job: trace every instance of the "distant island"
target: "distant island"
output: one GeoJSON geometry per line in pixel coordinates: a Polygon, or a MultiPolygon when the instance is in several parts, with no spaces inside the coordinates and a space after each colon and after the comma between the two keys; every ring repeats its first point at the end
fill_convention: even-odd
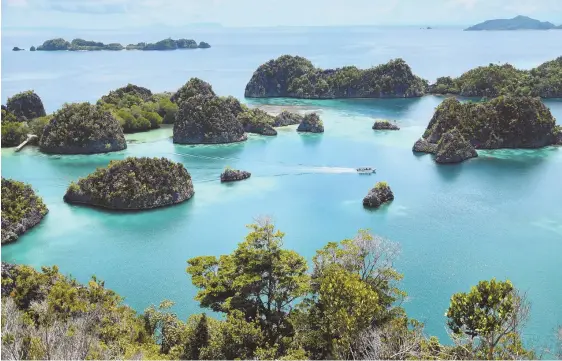
{"type": "Polygon", "coordinates": [[[203,42],[198,43],[194,40],[190,39],[181,39],[175,40],[170,38],[159,41],[155,43],[147,43],[143,42],[136,44],[130,44],[125,47],[119,43],[115,43],[105,44],[101,42],[91,41],[80,39],[75,39],[69,42],[62,38],[46,40],[43,44],[36,47],[32,47],[31,51],[37,50],[38,51],[96,51],[107,50],[111,51],[132,50],[141,50],[145,51],[156,50],[196,49],[199,48],[204,49],[211,48],[210,44],[203,42]]]}
{"type": "Polygon", "coordinates": [[[386,63],[367,69],[360,69],[354,66],[350,66],[334,69],[321,69],[314,66],[308,59],[298,56],[283,55],[277,59],[273,59],[262,65],[254,72],[245,90],[245,97],[254,98],[283,97],[313,99],[362,98],[400,98],[419,97],[425,94],[428,85],[427,81],[415,75],[407,63],[402,59],[394,59],[386,63]]]}
{"type": "Polygon", "coordinates": [[[525,16],[520,15],[510,19],[498,19],[488,20],[465,29],[465,31],[482,31],[486,30],[490,31],[497,30],[539,30],[562,29],[562,26],[557,26],[549,22],[544,22],[525,16]]]}

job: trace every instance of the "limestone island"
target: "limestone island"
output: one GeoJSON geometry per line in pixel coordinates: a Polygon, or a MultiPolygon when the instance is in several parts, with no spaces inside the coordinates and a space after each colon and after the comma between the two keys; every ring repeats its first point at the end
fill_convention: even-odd
{"type": "Polygon", "coordinates": [[[124,133],[132,133],[146,131],[159,128],[162,123],[173,124],[179,107],[171,101],[171,95],[166,93],[153,94],[149,89],[131,84],[126,86],[119,88],[102,97],[97,103],[103,110],[108,111],[117,119],[124,133]]]}
{"type": "Polygon", "coordinates": [[[434,94],[450,94],[468,97],[496,97],[502,95],[537,96],[544,98],[562,98],[562,56],[554,60],[546,62],[530,70],[520,70],[509,64],[498,65],[492,64],[471,69],[457,78],[445,77],[438,78],[436,82],[429,87],[429,93],[434,94]]]}
{"type": "Polygon", "coordinates": [[[543,104],[540,98],[529,97],[501,96],[496,98],[482,102],[472,102],[462,103],[454,98],[447,98],[438,106],[422,138],[416,142],[413,148],[414,152],[423,152],[437,154],[436,161],[443,163],[454,163],[476,156],[475,149],[526,148],[536,148],[562,144],[562,127],[558,126],[548,107],[543,104]]]}
{"type": "Polygon", "coordinates": [[[544,22],[525,16],[520,15],[510,19],[498,19],[488,20],[465,29],[465,31],[486,31],[509,30],[543,30],[558,29],[560,28],[549,22],[544,22]]]}
{"type": "Polygon", "coordinates": [[[7,110],[12,113],[21,121],[25,121],[33,119],[38,117],[42,117],[46,115],[45,109],[41,99],[34,91],[30,90],[29,91],[21,92],[9,98],[8,99],[6,105],[7,110]]]}
{"type": "Polygon", "coordinates": [[[396,122],[391,123],[390,121],[386,120],[376,120],[374,124],[372,128],[372,129],[377,130],[400,130],[400,128],[396,123],[396,122]]]}
{"type": "Polygon", "coordinates": [[[403,59],[395,59],[381,65],[367,69],[360,69],[354,66],[348,66],[341,68],[324,70],[316,67],[304,57],[285,55],[260,66],[254,73],[245,90],[245,97],[254,98],[281,97],[315,99],[354,98],[400,98],[419,97],[425,94],[428,82],[415,75],[403,59]]]}
{"type": "Polygon", "coordinates": [[[240,181],[249,178],[251,175],[251,173],[246,171],[237,170],[227,167],[224,171],[220,176],[221,183],[222,182],[227,182],[240,181]]]}
{"type": "Polygon", "coordinates": [[[91,41],[77,38],[69,42],[62,38],[46,40],[43,44],[32,50],[43,51],[96,51],[107,50],[111,51],[132,50],[165,50],[188,49],[195,49],[199,48],[203,49],[210,48],[209,44],[205,42],[200,42],[198,45],[195,40],[189,39],[182,39],[174,40],[170,38],[154,43],[147,43],[143,42],[136,44],[130,44],[125,47],[119,43],[113,43],[105,44],[101,42],[91,41]]]}
{"type": "Polygon", "coordinates": [[[276,127],[280,127],[299,124],[302,122],[303,118],[304,117],[297,113],[293,113],[285,110],[275,116],[273,126],[276,127]]]}
{"type": "Polygon", "coordinates": [[[323,123],[319,117],[316,113],[309,113],[304,116],[302,120],[297,129],[298,132],[303,132],[320,133],[324,132],[324,128],[323,123]]]}
{"type": "Polygon", "coordinates": [[[16,46],[16,47],[13,48],[12,51],[24,51],[25,49],[20,48],[16,46]]]}
{"type": "Polygon", "coordinates": [[[248,109],[247,107],[243,107],[246,109],[240,113],[237,118],[241,123],[243,127],[245,132],[269,136],[276,136],[277,132],[274,128],[274,122],[275,118],[264,111],[258,108],[248,109]]]}
{"type": "Polygon", "coordinates": [[[127,147],[122,128],[119,123],[110,112],[104,110],[100,107],[89,103],[75,103],[71,104],[65,104],[61,109],[54,113],[52,118],[45,127],[39,145],[41,151],[46,153],[61,154],[83,154],[104,153],[123,150],[127,147]]]}
{"type": "Polygon", "coordinates": [[[213,97],[217,96],[213,90],[210,84],[198,78],[191,78],[190,80],[174,93],[171,97],[171,101],[178,105],[184,102],[190,98],[194,96],[199,95],[213,97]]]}
{"type": "Polygon", "coordinates": [[[384,203],[390,202],[395,198],[392,191],[386,182],[378,182],[375,187],[370,190],[363,200],[363,205],[368,208],[378,208],[384,203]]]}
{"type": "Polygon", "coordinates": [[[1,182],[1,245],[15,241],[24,233],[39,223],[48,212],[48,210],[41,198],[36,195],[31,186],[14,180],[6,179],[2,177],[1,182]]]}
{"type": "Polygon", "coordinates": [[[64,197],[64,201],[68,203],[88,205],[117,210],[141,210],[167,206],[183,202],[191,198],[194,193],[193,183],[190,175],[182,164],[173,162],[165,158],[130,157],[123,160],[112,160],[106,168],[99,168],[91,174],[70,185],[64,197]]]}

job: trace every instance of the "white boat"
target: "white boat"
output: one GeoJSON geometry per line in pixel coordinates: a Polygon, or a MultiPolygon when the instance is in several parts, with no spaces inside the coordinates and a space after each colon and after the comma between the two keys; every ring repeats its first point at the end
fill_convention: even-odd
{"type": "Polygon", "coordinates": [[[356,169],[358,173],[363,174],[371,174],[376,172],[376,170],[375,168],[367,167],[361,167],[356,169]]]}

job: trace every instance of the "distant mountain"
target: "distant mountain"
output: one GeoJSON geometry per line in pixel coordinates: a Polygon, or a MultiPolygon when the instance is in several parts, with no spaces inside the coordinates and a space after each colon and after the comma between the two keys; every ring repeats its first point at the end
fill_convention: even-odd
{"type": "Polygon", "coordinates": [[[549,22],[542,22],[538,20],[525,16],[517,16],[511,19],[500,19],[488,20],[465,29],[465,31],[497,30],[538,30],[561,29],[562,26],[557,27],[553,24],[549,22]]]}

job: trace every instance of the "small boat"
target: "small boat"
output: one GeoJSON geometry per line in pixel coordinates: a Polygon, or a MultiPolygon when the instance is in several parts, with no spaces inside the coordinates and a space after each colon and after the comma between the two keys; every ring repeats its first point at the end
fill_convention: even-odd
{"type": "Polygon", "coordinates": [[[376,170],[375,168],[367,167],[361,167],[356,169],[358,173],[363,174],[371,174],[376,172],[376,170]]]}

